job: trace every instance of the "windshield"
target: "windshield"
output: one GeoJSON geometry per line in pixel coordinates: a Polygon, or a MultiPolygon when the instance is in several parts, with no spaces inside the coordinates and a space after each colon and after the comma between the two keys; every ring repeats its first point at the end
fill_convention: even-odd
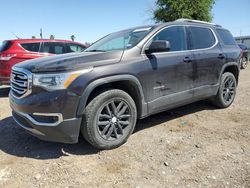
{"type": "Polygon", "coordinates": [[[95,43],[85,50],[85,52],[104,52],[111,51],[124,50],[129,49],[137,45],[152,29],[152,27],[146,27],[148,28],[133,29],[119,32],[108,35],[95,43]]]}

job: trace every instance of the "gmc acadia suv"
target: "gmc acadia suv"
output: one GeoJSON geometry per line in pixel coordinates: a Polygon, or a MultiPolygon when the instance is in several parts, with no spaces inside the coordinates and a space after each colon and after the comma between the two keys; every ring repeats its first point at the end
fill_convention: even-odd
{"type": "Polygon", "coordinates": [[[221,108],[229,107],[234,100],[238,81],[240,64],[239,65],[240,50],[230,32],[218,25],[194,20],[181,19],[173,22],[157,25],[134,28],[110,34],[98,41],[81,53],[67,54],[27,61],[13,67],[11,77],[10,104],[13,110],[13,116],[16,122],[30,133],[43,140],[67,143],[77,143],[80,131],[85,139],[96,148],[103,149],[111,149],[124,144],[133,131],[137,120],[159,112],[204,99],[209,99],[217,106],[221,108]]]}

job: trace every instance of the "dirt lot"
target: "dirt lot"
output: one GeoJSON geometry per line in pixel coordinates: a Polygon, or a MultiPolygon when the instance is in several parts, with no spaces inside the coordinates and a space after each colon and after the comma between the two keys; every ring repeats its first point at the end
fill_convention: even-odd
{"type": "Polygon", "coordinates": [[[43,142],[29,135],[15,124],[11,117],[11,111],[8,105],[8,89],[4,88],[0,89],[0,187],[136,187],[242,187],[250,187],[250,67],[246,70],[242,71],[236,100],[231,108],[220,110],[216,109],[205,101],[200,102],[147,118],[138,122],[137,128],[126,144],[117,149],[108,151],[97,151],[81,139],[79,144],[71,145],[43,142]]]}

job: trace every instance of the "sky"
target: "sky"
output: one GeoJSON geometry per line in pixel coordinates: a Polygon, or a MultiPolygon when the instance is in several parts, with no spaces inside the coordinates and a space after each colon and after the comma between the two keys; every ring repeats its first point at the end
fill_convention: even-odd
{"type": "MultiPolygon", "coordinates": [[[[1,0],[0,5],[1,5],[0,14],[1,19],[0,34],[0,41],[15,38],[14,34],[21,38],[31,38],[31,36],[39,37],[40,28],[42,28],[44,38],[47,38],[51,35],[55,35],[56,39],[70,39],[70,36],[74,34],[76,37],[76,41],[83,42],[93,42],[105,35],[117,31],[131,27],[145,25],[154,23],[152,16],[152,11],[156,0],[71,0],[7,0],[9,1],[1,0]]],[[[212,11],[213,15],[213,22],[217,23],[230,30],[234,36],[246,35],[250,35],[250,0],[217,0],[217,1],[212,11]]]]}

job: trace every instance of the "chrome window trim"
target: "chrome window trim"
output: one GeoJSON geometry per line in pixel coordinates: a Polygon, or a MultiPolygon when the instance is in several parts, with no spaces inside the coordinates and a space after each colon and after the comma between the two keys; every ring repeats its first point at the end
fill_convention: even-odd
{"type": "Polygon", "coordinates": [[[185,25],[173,25],[167,26],[162,28],[149,38],[145,43],[142,49],[141,54],[142,55],[146,55],[145,51],[146,47],[153,38],[158,34],[165,29],[173,27],[186,27],[184,28],[191,27],[197,27],[209,29],[212,32],[215,39],[215,44],[208,48],[197,49],[191,50],[174,51],[170,52],[172,51],[166,52],[162,52],[152,53],[155,54],[167,54],[165,53],[170,54],[177,53],[190,52],[201,51],[205,50],[209,50],[215,47],[219,42],[219,41],[214,31],[210,27],[202,26],[191,25],[187,25],[183,24],[185,25]]]}

